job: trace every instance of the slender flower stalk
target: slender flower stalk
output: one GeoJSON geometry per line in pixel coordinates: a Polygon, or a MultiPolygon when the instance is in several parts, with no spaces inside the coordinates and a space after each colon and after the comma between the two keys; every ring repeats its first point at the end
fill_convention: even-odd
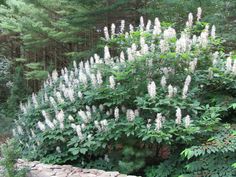
{"type": "Polygon", "coordinates": [[[97,71],[96,78],[97,76],[97,82],[100,86],[103,82],[102,75],[100,71],[97,71]]]}
{"type": "Polygon", "coordinates": [[[232,72],[235,76],[236,74],[236,60],[234,60],[232,68],[232,72]]]}
{"type": "Polygon", "coordinates": [[[187,94],[191,80],[191,77],[192,76],[188,75],[185,81],[183,90],[182,94],[182,98],[185,99],[187,98],[187,94]]]}
{"type": "Polygon", "coordinates": [[[56,128],[55,127],[55,125],[54,125],[52,121],[51,123],[51,120],[47,118],[46,120],[45,118],[45,122],[48,127],[52,129],[56,128]]]}
{"type": "Polygon", "coordinates": [[[55,127],[53,123],[51,121],[47,113],[45,112],[47,111],[42,110],[42,114],[45,119],[45,121],[46,125],[52,129],[56,128],[55,127]]]}
{"type": "Polygon", "coordinates": [[[108,46],[105,46],[104,49],[104,59],[106,64],[110,63],[110,60],[111,58],[108,46]]]}
{"type": "Polygon", "coordinates": [[[95,113],[97,112],[97,107],[94,105],[92,105],[92,112],[95,113]]]}
{"type": "Polygon", "coordinates": [[[185,126],[187,128],[190,126],[191,120],[189,115],[187,115],[184,120],[185,126]]]}
{"type": "Polygon", "coordinates": [[[121,20],[120,33],[123,34],[124,33],[125,25],[125,20],[121,20]]]}
{"type": "Polygon", "coordinates": [[[53,124],[56,126],[58,123],[59,122],[55,119],[53,119],[53,124]]]}
{"type": "Polygon", "coordinates": [[[109,36],[108,28],[106,27],[104,27],[104,35],[106,40],[109,40],[110,37],[109,36]]]}
{"type": "Polygon", "coordinates": [[[88,123],[89,121],[89,120],[85,112],[81,110],[78,112],[79,115],[83,121],[83,122],[88,123]]]}
{"type": "Polygon", "coordinates": [[[148,20],[146,27],[146,31],[149,31],[151,27],[151,20],[148,20]]]}
{"type": "Polygon", "coordinates": [[[76,126],[76,131],[77,135],[80,139],[82,142],[84,139],[84,135],[83,137],[81,126],[79,125],[76,126]]]}
{"type": "Polygon", "coordinates": [[[67,89],[68,95],[68,97],[71,102],[74,102],[75,100],[74,93],[74,89],[70,87],[67,89]]]}
{"type": "Polygon", "coordinates": [[[211,36],[214,40],[216,36],[216,28],[214,24],[211,29],[211,36]]]}
{"type": "Polygon", "coordinates": [[[213,52],[212,58],[212,62],[213,66],[216,66],[218,62],[219,54],[219,52],[217,50],[214,54],[213,52]]]}
{"type": "Polygon", "coordinates": [[[88,111],[86,111],[86,115],[89,122],[92,118],[92,114],[90,110],[88,111]]]}
{"type": "Polygon", "coordinates": [[[95,74],[91,74],[90,76],[93,87],[96,87],[97,85],[97,79],[95,74]]]}
{"type": "Polygon", "coordinates": [[[90,72],[91,68],[89,61],[88,61],[86,62],[85,63],[85,68],[84,66],[85,72],[86,73],[89,75],[90,75],[91,71],[90,72]]]}
{"type": "Polygon", "coordinates": [[[154,21],[155,25],[154,23],[153,35],[155,36],[161,34],[162,30],[161,31],[161,26],[160,22],[158,18],[155,18],[155,23],[154,21]]]}
{"type": "Polygon", "coordinates": [[[117,106],[114,111],[114,115],[116,122],[119,118],[119,108],[117,106]]]}
{"type": "Polygon", "coordinates": [[[161,52],[162,53],[163,53],[169,50],[169,45],[167,41],[165,40],[160,40],[160,45],[159,45],[161,52]]]}
{"type": "Polygon", "coordinates": [[[52,73],[52,77],[53,81],[56,81],[58,78],[58,74],[57,70],[54,70],[52,73]]]}
{"type": "Polygon", "coordinates": [[[120,56],[120,62],[123,63],[125,62],[125,56],[123,51],[121,51],[120,56]]]}
{"type": "Polygon", "coordinates": [[[174,89],[172,85],[170,84],[168,87],[168,98],[172,98],[174,95],[174,89]]]}
{"type": "Polygon", "coordinates": [[[104,105],[100,104],[99,107],[99,109],[100,111],[104,111],[104,105]]]}
{"type": "Polygon", "coordinates": [[[111,28],[111,32],[112,38],[115,34],[115,29],[116,27],[114,23],[112,23],[111,28]]]}
{"type": "Polygon", "coordinates": [[[197,45],[196,44],[198,40],[197,36],[195,35],[193,35],[191,44],[193,45],[197,45]]]}
{"type": "Polygon", "coordinates": [[[61,153],[61,150],[59,146],[57,146],[56,149],[57,153],[61,153]]]}
{"type": "Polygon", "coordinates": [[[152,81],[152,82],[148,84],[148,93],[151,98],[155,98],[156,96],[156,85],[154,81],[152,81]]]}
{"type": "Polygon", "coordinates": [[[151,119],[148,119],[147,126],[146,124],[147,129],[150,129],[152,124],[151,123],[151,119]]]}
{"type": "Polygon", "coordinates": [[[73,129],[76,130],[76,126],[73,122],[71,125],[72,130],[73,129]]]}
{"type": "Polygon", "coordinates": [[[228,57],[226,61],[226,71],[229,72],[232,70],[232,61],[231,57],[228,57]]]}
{"type": "Polygon", "coordinates": [[[207,25],[206,24],[205,30],[201,32],[201,33],[198,39],[200,46],[203,46],[201,47],[206,48],[208,44],[208,41],[209,29],[208,30],[209,26],[207,25]]]}
{"type": "Polygon", "coordinates": [[[181,110],[182,109],[178,108],[176,110],[176,121],[175,119],[176,124],[181,124],[182,115],[181,110]]]}
{"type": "Polygon", "coordinates": [[[87,111],[92,112],[91,107],[87,105],[85,107],[87,111]]]}
{"type": "Polygon", "coordinates": [[[101,121],[100,120],[101,129],[102,131],[106,131],[108,127],[108,123],[106,119],[105,119],[101,121]]]}
{"type": "Polygon", "coordinates": [[[36,136],[35,131],[34,133],[33,129],[30,129],[31,134],[34,139],[36,136]]]}
{"type": "Polygon", "coordinates": [[[60,104],[63,103],[64,103],[64,99],[62,97],[60,92],[56,92],[56,96],[57,100],[60,104]]]}
{"type": "Polygon", "coordinates": [[[174,96],[176,96],[178,91],[176,86],[175,88],[174,86],[173,90],[174,96]]]}
{"type": "Polygon", "coordinates": [[[57,104],[53,97],[49,97],[50,102],[54,109],[55,110],[57,110],[57,104]]]}
{"type": "Polygon", "coordinates": [[[95,62],[94,59],[94,57],[90,57],[90,65],[93,66],[95,62]]]}
{"type": "Polygon", "coordinates": [[[79,81],[83,83],[85,87],[86,85],[87,87],[88,81],[87,76],[81,69],[79,72],[79,81]]]}
{"type": "Polygon", "coordinates": [[[133,110],[132,109],[128,109],[126,113],[127,120],[131,122],[135,119],[135,114],[133,110]]]}
{"type": "Polygon", "coordinates": [[[195,59],[189,63],[189,68],[190,72],[194,73],[194,72],[196,68],[198,59],[197,58],[193,58],[195,59]]]}
{"type": "Polygon", "coordinates": [[[164,38],[164,40],[168,40],[169,39],[177,37],[176,36],[176,32],[174,28],[169,27],[169,28],[165,30],[163,34],[164,38]]]}
{"type": "Polygon", "coordinates": [[[134,28],[132,24],[131,25],[130,23],[129,28],[131,34],[134,30],[134,28]]]}
{"type": "Polygon", "coordinates": [[[68,118],[68,119],[70,122],[74,122],[75,121],[73,117],[74,116],[69,115],[68,118]]]}
{"type": "Polygon", "coordinates": [[[161,113],[158,113],[156,118],[155,121],[156,122],[155,125],[155,129],[156,131],[160,131],[160,130],[162,127],[162,117],[161,113]]]}
{"type": "MultiPolygon", "coordinates": [[[[131,47],[131,50],[134,54],[137,50],[137,47],[135,43],[133,43],[131,47]]],[[[145,40],[144,38],[143,45],[145,45],[145,40]]],[[[142,45],[141,44],[141,46],[142,46],[142,45]]]]}
{"type": "Polygon", "coordinates": [[[83,97],[83,95],[81,91],[78,92],[78,96],[81,100],[83,97]]]}
{"type": "Polygon", "coordinates": [[[188,21],[186,22],[186,26],[189,28],[191,28],[193,24],[193,14],[191,13],[189,13],[188,17],[188,21]]]}
{"type": "Polygon", "coordinates": [[[46,129],[45,124],[40,121],[37,123],[39,129],[42,131],[46,131],[44,130],[46,129]]]}
{"type": "Polygon", "coordinates": [[[133,61],[134,59],[134,57],[132,53],[132,49],[130,48],[127,49],[128,61],[133,61]]]}
{"type": "Polygon", "coordinates": [[[115,89],[116,84],[114,76],[110,76],[109,78],[110,86],[111,89],[115,89]]]}
{"type": "MultiPolygon", "coordinates": [[[[149,50],[149,48],[147,44],[144,44],[141,49],[141,54],[147,54],[149,50]]],[[[150,60],[149,59],[149,61],[150,61],[150,60]]]]}
{"type": "Polygon", "coordinates": [[[140,26],[140,31],[143,31],[144,29],[145,24],[144,26],[144,20],[142,16],[140,18],[140,24],[139,28],[140,26]]]}
{"type": "Polygon", "coordinates": [[[98,54],[94,54],[95,63],[97,64],[101,63],[100,56],[98,54]]]}
{"type": "Polygon", "coordinates": [[[74,69],[78,69],[78,67],[76,61],[74,59],[73,64],[74,69]]]}
{"type": "Polygon", "coordinates": [[[179,53],[183,53],[189,50],[190,50],[191,46],[190,48],[191,44],[190,46],[190,40],[186,34],[184,33],[182,33],[181,36],[181,38],[177,40],[176,45],[176,52],[179,53]]]}
{"type": "Polygon", "coordinates": [[[97,131],[101,131],[102,130],[100,125],[98,121],[96,119],[94,122],[94,126],[99,130],[97,131]]]}
{"type": "Polygon", "coordinates": [[[197,21],[200,21],[202,13],[202,11],[201,7],[198,7],[197,12],[197,21]]]}
{"type": "Polygon", "coordinates": [[[17,127],[17,131],[19,135],[24,135],[24,132],[21,126],[19,124],[17,127]]]}
{"type": "Polygon", "coordinates": [[[165,76],[162,76],[160,84],[161,84],[162,88],[165,88],[167,83],[166,78],[165,76]]]}
{"type": "Polygon", "coordinates": [[[56,118],[59,122],[60,124],[60,128],[63,129],[64,127],[64,114],[63,110],[60,110],[60,111],[56,113],[56,118]]]}

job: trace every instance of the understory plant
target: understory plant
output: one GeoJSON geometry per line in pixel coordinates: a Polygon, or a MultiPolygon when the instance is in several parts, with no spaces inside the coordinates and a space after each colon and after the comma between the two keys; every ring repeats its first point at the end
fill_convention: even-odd
{"type": "Polygon", "coordinates": [[[235,138],[234,128],[231,126],[234,118],[236,91],[236,61],[232,53],[226,55],[221,46],[221,39],[215,35],[215,27],[201,21],[201,8],[198,8],[197,19],[190,13],[185,28],[177,34],[172,24],[161,23],[157,17],[153,24],[149,19],[146,24],[141,16],[139,28],[129,25],[129,32],[125,32],[127,27],[122,19],[119,29],[112,23],[109,33],[108,27],[104,28],[105,39],[104,56],[102,57],[96,54],[88,60],[78,64],[74,61],[74,68],[70,70],[63,68],[60,73],[54,71],[45,82],[43,87],[37,94],[33,93],[26,103],[20,105],[21,110],[13,133],[23,149],[23,155],[32,160],[41,160],[42,162],[63,164],[68,163],[85,167],[99,167],[103,169],[118,170],[124,173],[136,173],[141,174],[144,170],[147,176],[211,176],[224,176],[223,169],[227,169],[227,177],[236,176],[236,171],[232,165],[236,161],[234,144],[235,138]],[[219,165],[219,159],[223,164],[215,170],[215,164],[219,165]],[[233,144],[221,146],[228,141],[233,144]],[[209,165],[203,165],[203,161],[209,165]]]}
{"type": "Polygon", "coordinates": [[[23,168],[22,169],[18,169],[16,166],[17,159],[20,155],[20,152],[15,141],[13,140],[8,140],[5,144],[1,145],[1,154],[0,165],[2,169],[1,173],[0,171],[0,176],[5,177],[26,177],[27,171],[27,169],[23,168]]]}

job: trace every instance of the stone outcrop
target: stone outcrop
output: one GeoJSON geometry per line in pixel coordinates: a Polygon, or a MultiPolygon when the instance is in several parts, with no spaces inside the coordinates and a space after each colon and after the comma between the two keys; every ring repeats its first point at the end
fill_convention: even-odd
{"type": "Polygon", "coordinates": [[[20,168],[25,168],[29,169],[28,177],[138,177],[136,176],[128,175],[120,174],[120,173],[116,171],[112,172],[107,172],[102,170],[92,169],[83,169],[69,165],[53,165],[43,164],[39,162],[35,161],[34,162],[30,162],[22,160],[18,160],[17,163],[17,167],[20,168]]]}

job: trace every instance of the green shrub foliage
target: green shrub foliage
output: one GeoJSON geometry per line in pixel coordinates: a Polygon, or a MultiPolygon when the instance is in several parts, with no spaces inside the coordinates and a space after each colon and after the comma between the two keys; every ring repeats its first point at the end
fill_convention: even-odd
{"type": "Polygon", "coordinates": [[[27,171],[29,171],[25,168],[18,169],[16,166],[17,158],[19,158],[20,151],[21,150],[17,148],[17,142],[13,140],[8,140],[5,144],[1,145],[1,155],[2,159],[0,160],[0,164],[3,168],[3,170],[1,174],[0,172],[1,177],[2,175],[5,177],[26,177],[27,171]]]}
{"type": "Polygon", "coordinates": [[[167,23],[161,24],[157,17],[154,23],[148,21],[146,25],[141,16],[139,27],[135,28],[129,24],[129,32],[125,32],[128,27],[123,20],[119,28],[112,24],[111,29],[104,28],[105,37],[104,58],[96,54],[87,61],[79,63],[79,67],[74,61],[74,67],[71,71],[66,68],[62,69],[60,75],[55,70],[37,94],[33,94],[26,104],[21,104],[21,109],[14,133],[24,150],[24,155],[30,159],[39,160],[48,163],[69,163],[87,167],[99,167],[103,169],[115,169],[127,173],[138,172],[147,166],[158,165],[160,166],[147,168],[147,176],[160,176],[191,175],[205,172],[207,177],[213,172],[212,165],[204,166],[200,163],[204,160],[213,164],[222,158],[231,170],[228,176],[236,175],[232,165],[235,156],[218,155],[223,152],[232,153],[236,150],[234,145],[221,147],[220,142],[224,142],[224,138],[235,138],[225,122],[232,122],[233,118],[228,115],[229,110],[233,111],[235,106],[236,86],[235,78],[236,74],[236,61],[233,54],[225,54],[221,46],[221,41],[216,35],[214,26],[201,22],[201,8],[199,8],[196,19],[193,23],[193,15],[189,14],[185,29],[179,33],[167,23]],[[219,142],[210,146],[204,145],[215,140],[219,142]]]}

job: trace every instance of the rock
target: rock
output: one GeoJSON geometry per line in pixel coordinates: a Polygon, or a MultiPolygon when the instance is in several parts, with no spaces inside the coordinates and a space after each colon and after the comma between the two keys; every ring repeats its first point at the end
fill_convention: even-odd
{"type": "Polygon", "coordinates": [[[34,173],[38,176],[34,176],[37,177],[50,177],[56,174],[54,173],[56,172],[50,171],[38,171],[34,173]]]}
{"type": "Polygon", "coordinates": [[[65,168],[72,168],[72,165],[63,165],[60,167],[65,168]]]}
{"type": "MultiPolygon", "coordinates": [[[[43,164],[37,161],[33,162],[29,162],[21,159],[20,158],[17,162],[16,166],[20,168],[28,168],[29,170],[28,177],[135,177],[137,176],[127,175],[123,175],[116,171],[109,171],[107,172],[103,170],[91,169],[83,169],[69,165],[55,165],[43,164]]],[[[0,168],[0,173],[2,170],[0,166],[0,168]]]]}
{"type": "Polygon", "coordinates": [[[51,169],[60,169],[63,168],[59,165],[53,165],[51,169]]]}
{"type": "Polygon", "coordinates": [[[127,175],[121,174],[120,174],[116,177],[127,177],[127,175]]]}
{"type": "Polygon", "coordinates": [[[85,174],[81,174],[81,177],[98,177],[94,174],[90,174],[89,173],[85,174]]]}
{"type": "MultiPolygon", "coordinates": [[[[94,169],[83,169],[82,172],[85,173],[90,173],[97,174],[98,172],[98,170],[94,169]]],[[[103,170],[103,172],[104,172],[104,171],[103,170]]]]}
{"type": "Polygon", "coordinates": [[[116,177],[121,173],[117,172],[106,172],[104,173],[100,176],[98,177],[116,177]]]}
{"type": "Polygon", "coordinates": [[[56,175],[54,176],[59,177],[67,177],[68,175],[68,173],[56,173],[56,175]]]}
{"type": "Polygon", "coordinates": [[[74,174],[72,175],[68,175],[68,177],[82,177],[81,174],[74,174]]]}

